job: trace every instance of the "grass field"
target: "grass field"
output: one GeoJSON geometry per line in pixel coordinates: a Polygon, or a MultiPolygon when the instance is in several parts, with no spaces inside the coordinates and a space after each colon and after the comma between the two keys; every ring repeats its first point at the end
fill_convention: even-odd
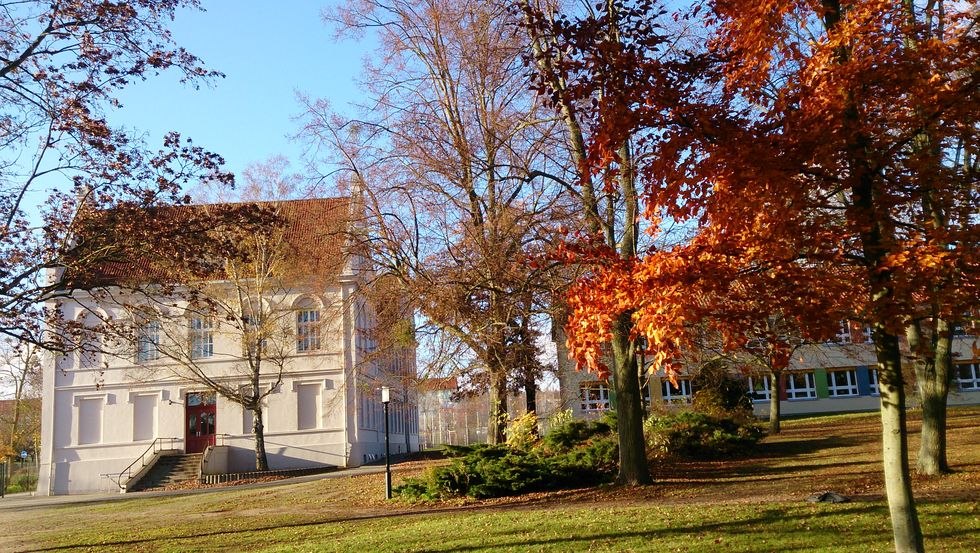
{"type": "MultiPolygon", "coordinates": [[[[882,492],[877,416],[869,413],[788,421],[782,434],[765,440],[757,456],[728,462],[662,462],[652,467],[658,483],[640,488],[601,487],[486,501],[462,500],[425,506],[383,501],[383,475],[323,480],[258,489],[229,489],[201,495],[138,498],[95,504],[2,511],[1,551],[568,551],[891,551],[889,522],[882,492]],[[853,498],[854,502],[836,505],[805,503],[806,496],[821,490],[835,490],[853,498]]],[[[952,409],[949,422],[950,460],[956,472],[943,478],[914,478],[928,551],[978,551],[980,544],[980,408],[952,409]]],[[[420,472],[427,463],[415,462],[397,466],[395,479],[420,472]]]]}

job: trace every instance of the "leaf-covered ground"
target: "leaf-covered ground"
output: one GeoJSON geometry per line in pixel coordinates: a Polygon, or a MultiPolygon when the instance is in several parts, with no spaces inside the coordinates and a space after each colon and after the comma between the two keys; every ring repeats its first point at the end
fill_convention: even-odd
{"type": "MultiPolygon", "coordinates": [[[[652,467],[658,483],[642,488],[601,487],[483,501],[467,500],[421,505],[383,500],[383,475],[335,478],[256,489],[224,489],[201,495],[139,498],[103,503],[0,511],[4,531],[0,536],[0,551],[213,551],[226,550],[295,551],[769,551],[890,551],[889,524],[882,489],[877,414],[862,414],[787,421],[783,434],[765,439],[757,455],[733,461],[661,461],[652,467]],[[830,489],[851,497],[854,502],[836,505],[805,503],[808,494],[830,489]]],[[[952,410],[949,422],[950,461],[956,472],[941,478],[913,478],[929,551],[978,551],[980,530],[980,407],[952,410]]],[[[395,479],[418,474],[437,460],[397,464],[395,479]]],[[[910,444],[913,456],[918,442],[914,434],[910,444]]],[[[912,433],[919,428],[913,412],[912,433]]]]}

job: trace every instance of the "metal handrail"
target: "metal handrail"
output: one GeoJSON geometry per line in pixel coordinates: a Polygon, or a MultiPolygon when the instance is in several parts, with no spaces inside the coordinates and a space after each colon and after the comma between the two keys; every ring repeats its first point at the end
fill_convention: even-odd
{"type": "MultiPolygon", "coordinates": [[[[140,469],[146,466],[146,458],[147,454],[155,455],[159,451],[163,450],[162,443],[169,442],[170,447],[167,449],[174,449],[174,443],[182,438],[170,437],[172,438],[156,438],[144,452],[128,466],[121,471],[115,481],[120,490],[125,490],[125,484],[123,484],[123,478],[125,474],[127,482],[132,475],[132,469],[138,463],[140,463],[140,469]],[[157,449],[158,444],[161,446],[157,449]]],[[[111,475],[107,475],[112,480],[111,475]]]]}

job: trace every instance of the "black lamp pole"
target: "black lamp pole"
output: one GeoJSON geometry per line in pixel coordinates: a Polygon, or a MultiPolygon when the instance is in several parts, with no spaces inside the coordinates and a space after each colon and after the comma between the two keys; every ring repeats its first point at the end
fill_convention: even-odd
{"type": "Polygon", "coordinates": [[[382,387],[381,391],[384,415],[385,447],[385,472],[386,494],[386,499],[392,499],[392,482],[391,477],[390,454],[389,427],[389,413],[388,409],[390,400],[390,389],[387,387],[382,387]]]}

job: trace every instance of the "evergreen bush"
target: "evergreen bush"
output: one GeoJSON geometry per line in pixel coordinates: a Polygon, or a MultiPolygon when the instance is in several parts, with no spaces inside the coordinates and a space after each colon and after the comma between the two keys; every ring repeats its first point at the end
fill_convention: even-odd
{"type": "Polygon", "coordinates": [[[731,417],[719,417],[693,411],[685,411],[672,414],[652,416],[645,421],[644,428],[648,447],[652,454],[657,456],[672,455],[696,458],[712,458],[739,455],[747,452],[763,437],[763,430],[757,425],[750,422],[743,422],[731,417]]]}
{"type": "Polygon", "coordinates": [[[607,422],[570,421],[549,432],[538,446],[529,447],[527,440],[515,440],[513,445],[485,445],[447,448],[447,454],[455,456],[449,465],[433,468],[423,478],[410,478],[393,490],[398,496],[412,501],[445,499],[450,497],[467,496],[479,499],[521,494],[530,492],[595,484],[606,480],[615,472],[618,461],[617,442],[607,422]]]}

